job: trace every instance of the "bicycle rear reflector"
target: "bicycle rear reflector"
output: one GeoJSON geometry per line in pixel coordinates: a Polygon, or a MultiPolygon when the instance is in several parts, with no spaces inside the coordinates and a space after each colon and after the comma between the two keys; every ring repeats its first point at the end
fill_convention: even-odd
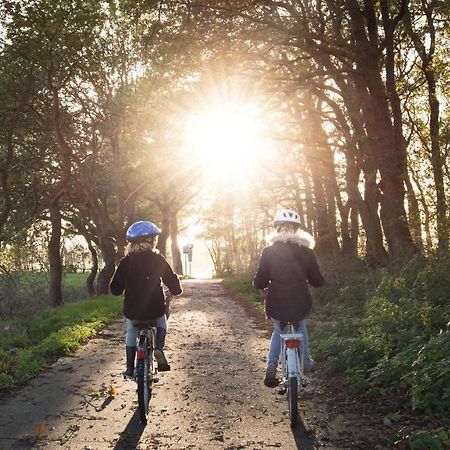
{"type": "Polygon", "coordinates": [[[285,342],[286,347],[289,348],[299,348],[299,340],[297,339],[286,339],[285,342]]]}
{"type": "Polygon", "coordinates": [[[143,350],[138,350],[137,353],[137,359],[139,360],[143,360],[145,357],[145,351],[143,350]]]}

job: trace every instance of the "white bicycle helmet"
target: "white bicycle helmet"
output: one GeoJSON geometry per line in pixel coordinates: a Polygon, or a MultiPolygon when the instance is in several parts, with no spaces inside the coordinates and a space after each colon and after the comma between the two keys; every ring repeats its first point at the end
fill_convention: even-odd
{"type": "Polygon", "coordinates": [[[301,224],[300,218],[299,214],[292,210],[284,209],[283,209],[276,214],[273,223],[275,227],[280,225],[284,223],[291,223],[300,226],[301,224]]]}

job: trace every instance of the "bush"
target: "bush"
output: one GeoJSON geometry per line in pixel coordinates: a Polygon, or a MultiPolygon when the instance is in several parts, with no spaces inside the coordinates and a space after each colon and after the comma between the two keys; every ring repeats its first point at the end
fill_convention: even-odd
{"type": "Polygon", "coordinates": [[[414,362],[412,363],[411,370],[406,376],[412,388],[412,402],[413,408],[422,410],[429,414],[437,413],[450,418],[450,331],[446,330],[433,337],[420,349],[414,362]]]}
{"type": "Polygon", "coordinates": [[[430,432],[424,430],[412,432],[409,438],[409,445],[411,450],[444,450],[450,448],[450,432],[443,429],[444,428],[440,428],[430,432]]]}

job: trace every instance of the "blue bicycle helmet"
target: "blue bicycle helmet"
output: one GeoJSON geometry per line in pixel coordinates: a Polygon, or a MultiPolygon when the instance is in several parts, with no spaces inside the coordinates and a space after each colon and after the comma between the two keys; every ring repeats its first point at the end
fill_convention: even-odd
{"type": "Polygon", "coordinates": [[[128,229],[126,233],[126,239],[130,242],[139,242],[158,235],[161,233],[161,229],[151,222],[149,221],[139,221],[132,224],[128,229]]]}

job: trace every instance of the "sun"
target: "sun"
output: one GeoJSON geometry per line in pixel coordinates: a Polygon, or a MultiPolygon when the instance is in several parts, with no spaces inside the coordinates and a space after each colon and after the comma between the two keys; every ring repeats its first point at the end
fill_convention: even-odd
{"type": "Polygon", "coordinates": [[[249,171],[257,167],[269,150],[267,142],[264,138],[264,131],[265,123],[255,105],[241,104],[232,106],[211,106],[202,112],[191,115],[186,124],[186,132],[188,144],[194,156],[201,164],[209,179],[220,179],[224,178],[231,179],[236,183],[243,183],[249,171]]]}

